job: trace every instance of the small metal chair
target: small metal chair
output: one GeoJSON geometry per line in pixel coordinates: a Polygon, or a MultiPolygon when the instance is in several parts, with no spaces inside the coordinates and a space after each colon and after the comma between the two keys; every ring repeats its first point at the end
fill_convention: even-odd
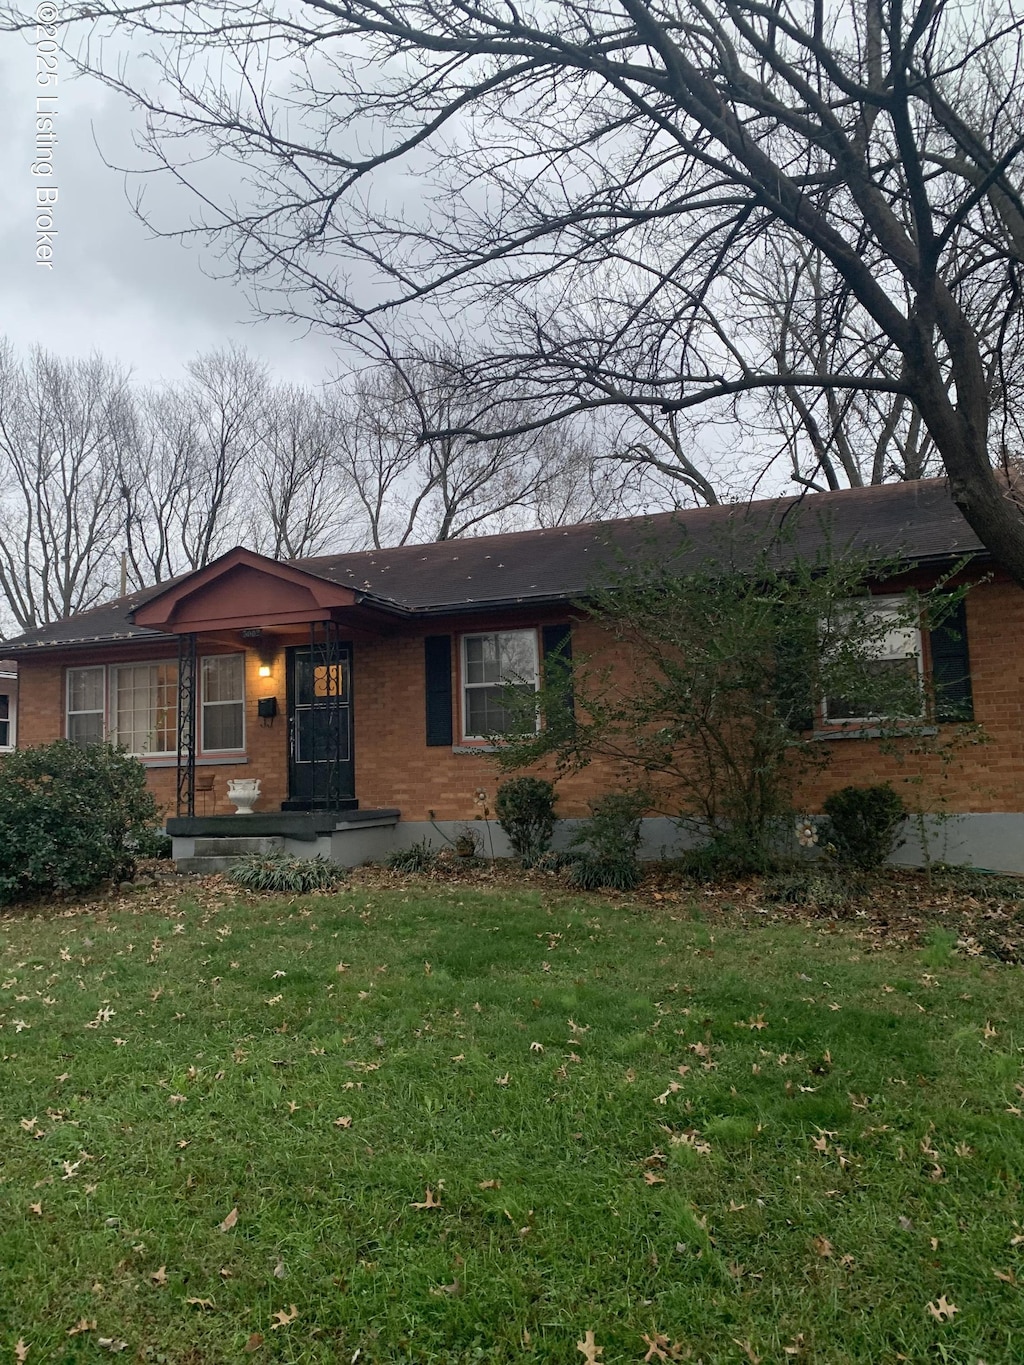
{"type": "Polygon", "coordinates": [[[200,771],[195,774],[195,794],[202,797],[203,805],[203,815],[216,813],[215,773],[211,771],[204,772],[200,771]],[[212,810],[207,812],[207,802],[208,798],[212,803],[212,810]]]}

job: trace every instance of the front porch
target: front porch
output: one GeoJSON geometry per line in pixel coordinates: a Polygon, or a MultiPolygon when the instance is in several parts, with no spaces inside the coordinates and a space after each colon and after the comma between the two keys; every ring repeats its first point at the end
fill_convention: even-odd
{"type": "Polygon", "coordinates": [[[383,857],[393,846],[401,812],[394,808],[360,810],[255,812],[251,815],[185,816],[168,819],[166,829],[172,840],[172,855],[178,872],[211,874],[227,871],[240,857],[279,851],[298,857],[324,856],[344,866],[354,866],[383,857]]]}

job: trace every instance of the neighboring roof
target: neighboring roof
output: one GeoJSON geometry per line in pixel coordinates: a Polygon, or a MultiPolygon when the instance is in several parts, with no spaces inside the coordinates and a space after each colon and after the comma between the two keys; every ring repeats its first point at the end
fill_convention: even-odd
{"type": "MultiPolygon", "coordinates": [[[[985,551],[951,499],[946,479],[900,483],[538,530],[291,560],[291,566],[309,575],[354,589],[364,605],[401,618],[431,616],[489,608],[578,600],[617,561],[680,553],[680,562],[696,565],[722,554],[724,537],[732,537],[732,546],[762,542],[766,532],[788,526],[787,552],[811,556],[827,544],[881,558],[896,557],[918,563],[933,563],[985,551]]],[[[63,645],[167,638],[132,623],[132,611],[169,588],[166,582],[30,632],[3,645],[9,653],[22,654],[63,645]]]]}

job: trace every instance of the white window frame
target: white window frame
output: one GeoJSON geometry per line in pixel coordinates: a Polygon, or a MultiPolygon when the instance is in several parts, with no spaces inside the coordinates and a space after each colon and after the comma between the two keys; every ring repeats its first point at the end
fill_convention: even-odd
{"type": "Polygon", "coordinates": [[[12,752],[17,746],[17,674],[0,673],[0,693],[6,691],[9,701],[7,722],[8,726],[8,743],[0,746],[0,753],[12,752]]]}
{"type": "Polygon", "coordinates": [[[529,636],[532,644],[533,664],[533,687],[535,692],[539,690],[540,678],[540,666],[538,633],[535,628],[514,628],[497,630],[469,632],[460,636],[459,655],[459,666],[461,739],[465,742],[474,743],[487,743],[489,736],[469,734],[467,723],[467,691],[471,688],[479,688],[501,686],[501,683],[486,683],[472,684],[468,682],[468,670],[466,652],[466,645],[469,640],[506,635],[520,635],[529,636]]]}
{"type": "Polygon", "coordinates": [[[244,651],[229,651],[221,654],[202,656],[199,661],[200,679],[200,751],[204,754],[231,754],[244,753],[246,749],[247,732],[246,727],[246,655],[244,651]],[[229,701],[207,702],[205,695],[205,673],[204,666],[208,661],[236,657],[242,658],[242,689],[240,697],[229,701]],[[237,706],[241,704],[242,722],[242,741],[239,747],[210,749],[206,743],[206,707],[237,706]]]}
{"type": "Polygon", "coordinates": [[[822,720],[829,726],[861,725],[890,720],[915,720],[924,715],[924,667],[922,633],[919,626],[906,625],[906,599],[901,596],[873,596],[869,602],[862,600],[851,603],[851,609],[865,610],[874,617],[890,616],[899,620],[898,628],[912,638],[915,647],[913,653],[880,653],[872,656],[872,662],[896,662],[915,657],[923,707],[916,716],[892,717],[879,714],[863,716],[846,716],[831,718],[828,714],[828,700],[824,696],[821,701],[822,720]]]}
{"type": "MultiPolygon", "coordinates": [[[[114,744],[123,743],[117,728],[118,699],[118,674],[123,669],[172,666],[177,670],[178,664],[176,659],[164,658],[160,659],[132,660],[108,666],[108,674],[106,700],[110,727],[114,744]]],[[[178,684],[175,680],[174,723],[175,745],[167,750],[149,749],[140,751],[128,750],[133,756],[141,759],[150,758],[166,758],[177,754],[176,738],[178,729],[177,700],[178,684]]]]}
{"type": "Polygon", "coordinates": [[[72,743],[70,721],[71,715],[100,715],[102,720],[101,740],[107,738],[108,710],[109,703],[107,665],[86,665],[79,667],[68,667],[65,671],[65,737],[72,743]],[[102,677],[102,706],[100,710],[77,711],[72,712],[70,704],[71,700],[71,682],[73,674],[86,671],[99,672],[102,677]]]}

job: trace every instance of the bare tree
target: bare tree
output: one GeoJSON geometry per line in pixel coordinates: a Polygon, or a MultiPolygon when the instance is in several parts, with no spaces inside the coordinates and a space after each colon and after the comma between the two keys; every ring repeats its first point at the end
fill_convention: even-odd
{"type": "Polygon", "coordinates": [[[390,356],[385,363],[357,372],[335,397],[333,413],[338,458],[360,509],[364,541],[377,546],[450,539],[477,533],[611,514],[623,506],[622,482],[597,471],[594,450],[582,433],[533,425],[524,403],[492,389],[485,401],[489,417],[510,430],[487,441],[466,437],[461,429],[476,427],[480,402],[475,394],[473,374],[454,352],[439,352],[409,359],[390,356]]]}
{"type": "Polygon", "coordinates": [[[248,509],[249,485],[263,476],[266,381],[265,369],[242,351],[229,350],[198,357],[188,364],[185,383],[144,394],[137,408],[133,441],[118,466],[121,528],[134,586],[158,583],[181,572],[198,568],[243,538],[248,509]]]}
{"type": "Polygon", "coordinates": [[[967,9],[929,0],[618,0],[606,7],[556,0],[522,5],[454,0],[311,0],[280,7],[230,0],[186,7],[79,0],[67,18],[110,16],[140,59],[157,61],[149,85],[141,69],[108,71],[104,78],[134,99],[147,120],[143,143],[159,167],[200,191],[198,228],[232,253],[233,268],[259,285],[264,307],[348,329],[401,309],[438,307],[504,355],[503,378],[548,401],[538,422],[584,408],[627,404],[678,412],[755,393],[885,394],[906,400],[942,462],[958,505],[992,553],[1024,584],[1024,516],[999,468],[1020,447],[1016,405],[993,395],[992,374],[1021,351],[1024,208],[1020,190],[1024,116],[1022,20],[1012,0],[967,9]],[[809,249],[842,285],[844,316],[889,363],[847,369],[780,366],[781,337],[741,327],[749,292],[738,297],[732,282],[770,239],[784,258],[809,249]],[[207,173],[212,150],[220,179],[234,165],[250,196],[219,192],[207,173]],[[395,172],[417,177],[418,199],[394,210],[395,172]]]}
{"type": "Polygon", "coordinates": [[[338,458],[336,422],[316,394],[296,386],[277,386],[269,391],[262,409],[258,457],[252,469],[254,498],[250,511],[249,542],[257,549],[276,558],[294,558],[322,553],[352,540],[356,513],[352,490],[338,458]]]}
{"type": "Polygon", "coordinates": [[[125,373],[97,356],[84,360],[62,359],[35,347],[25,362],[19,361],[7,341],[0,343],[0,587],[9,615],[23,631],[86,609],[109,596],[116,579],[116,549],[120,529],[116,473],[121,453],[131,434],[131,406],[125,373]]]}

